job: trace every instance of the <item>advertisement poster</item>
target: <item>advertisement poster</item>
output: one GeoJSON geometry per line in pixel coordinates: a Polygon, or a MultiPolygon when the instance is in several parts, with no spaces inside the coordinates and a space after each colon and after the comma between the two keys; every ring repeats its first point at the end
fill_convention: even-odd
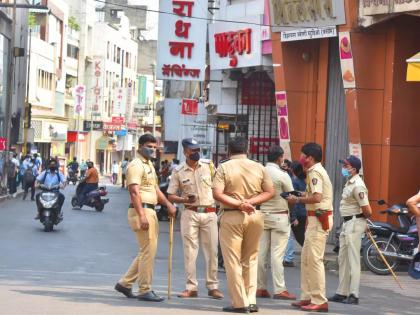
{"type": "MultiPolygon", "coordinates": [[[[352,144],[354,143],[349,143],[349,154],[357,157],[362,161],[362,165],[363,165],[362,152],[362,148],[360,143],[352,144]]],[[[362,175],[363,175],[363,168],[362,166],[359,173],[362,175]]]]}
{"type": "Polygon", "coordinates": [[[342,74],[343,84],[344,88],[355,88],[356,86],[354,70],[353,57],[351,47],[350,32],[339,32],[339,47],[340,59],[342,74]]]}
{"type": "Polygon", "coordinates": [[[182,102],[182,108],[181,113],[184,115],[197,115],[198,113],[198,100],[190,99],[183,99],[182,102]]]}
{"type": "Polygon", "coordinates": [[[288,107],[286,93],[285,91],[278,91],[280,92],[276,92],[276,99],[277,109],[278,123],[279,137],[280,141],[290,141],[289,125],[288,116],[288,107]]]}

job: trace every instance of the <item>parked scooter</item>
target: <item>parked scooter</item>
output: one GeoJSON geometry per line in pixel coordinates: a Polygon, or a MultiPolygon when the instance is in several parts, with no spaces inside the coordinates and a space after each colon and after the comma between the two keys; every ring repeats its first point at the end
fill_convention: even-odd
{"type": "MultiPolygon", "coordinates": [[[[158,204],[157,206],[156,204],[155,210],[159,221],[168,221],[169,219],[167,207],[164,205],[158,204]]],[[[159,187],[161,191],[165,196],[167,198],[168,198],[168,194],[167,191],[169,187],[169,179],[165,180],[167,181],[162,181],[159,185],[159,187]]],[[[176,217],[177,217],[179,212],[178,207],[177,210],[176,217]]]]}
{"type": "Polygon", "coordinates": [[[67,183],[68,185],[71,181],[73,184],[73,185],[77,185],[76,184],[79,179],[78,177],[78,173],[77,171],[75,172],[70,165],[67,169],[68,173],[67,178],[67,183]]]}
{"type": "Polygon", "coordinates": [[[38,208],[39,218],[40,222],[44,225],[45,232],[49,232],[53,231],[54,225],[58,225],[63,219],[60,206],[59,205],[59,193],[58,195],[59,185],[48,187],[44,185],[40,185],[40,188],[42,191],[38,196],[37,204],[38,208]]]}
{"type": "MultiPolygon", "coordinates": [[[[394,225],[387,223],[367,220],[369,229],[374,239],[382,253],[387,260],[391,268],[395,271],[401,262],[406,261],[408,262],[412,260],[419,243],[417,228],[415,221],[409,214],[407,207],[403,204],[397,204],[389,207],[380,213],[397,216],[398,225],[394,225]]],[[[376,248],[369,238],[365,236],[363,240],[362,250],[363,260],[366,266],[373,272],[380,275],[386,275],[390,273],[380,256],[376,248]]],[[[385,201],[381,200],[377,202],[380,205],[387,205],[385,201]]]]}
{"type": "Polygon", "coordinates": [[[79,204],[78,196],[80,195],[85,184],[85,182],[81,181],[76,188],[76,192],[75,196],[73,196],[71,200],[71,204],[73,208],[82,208],[84,205],[93,208],[99,212],[103,211],[105,204],[109,202],[109,199],[101,197],[107,196],[107,191],[105,186],[100,187],[88,193],[84,200],[84,204],[79,204]]]}

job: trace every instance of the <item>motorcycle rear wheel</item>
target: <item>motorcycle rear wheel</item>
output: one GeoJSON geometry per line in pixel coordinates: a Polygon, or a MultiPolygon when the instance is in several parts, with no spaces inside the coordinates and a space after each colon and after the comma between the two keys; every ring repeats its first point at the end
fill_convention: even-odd
{"type": "MultiPolygon", "coordinates": [[[[363,260],[368,269],[374,273],[380,275],[389,275],[390,272],[377,251],[377,250],[372,241],[368,241],[363,250],[363,260]]],[[[383,237],[379,237],[375,239],[375,240],[379,248],[383,251],[386,247],[388,243],[388,238],[383,237]]],[[[398,259],[390,257],[385,257],[392,270],[395,272],[399,265],[398,259]]],[[[397,254],[398,252],[398,248],[397,244],[392,240],[387,247],[387,251],[397,254]]]]}
{"type": "Polygon", "coordinates": [[[95,210],[98,212],[102,212],[104,208],[104,204],[100,203],[101,204],[97,204],[95,207],[95,210]]]}

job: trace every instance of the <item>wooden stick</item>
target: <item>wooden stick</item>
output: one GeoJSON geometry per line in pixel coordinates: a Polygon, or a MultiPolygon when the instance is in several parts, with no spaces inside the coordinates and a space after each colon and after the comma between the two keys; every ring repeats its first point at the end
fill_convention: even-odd
{"type": "Polygon", "coordinates": [[[368,230],[366,234],[367,234],[371,241],[373,243],[377,250],[381,258],[385,264],[395,280],[401,289],[403,289],[403,288],[397,277],[397,276],[390,266],[386,259],[379,248],[370,231],[368,230]]]}
{"type": "Polygon", "coordinates": [[[169,250],[168,269],[168,299],[171,299],[172,281],[172,267],[173,247],[173,243],[174,223],[174,219],[171,217],[169,220],[169,250]]]}

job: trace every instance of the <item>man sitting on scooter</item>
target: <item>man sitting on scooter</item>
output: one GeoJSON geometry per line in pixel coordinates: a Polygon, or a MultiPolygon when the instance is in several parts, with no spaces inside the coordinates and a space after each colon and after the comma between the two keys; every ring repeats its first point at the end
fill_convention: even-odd
{"type": "Polygon", "coordinates": [[[94,163],[90,160],[87,164],[88,168],[85,179],[83,181],[83,186],[80,194],[78,197],[79,204],[82,205],[85,203],[85,200],[88,193],[98,188],[99,178],[98,172],[94,166],[94,163]]]}
{"type": "MultiPolygon", "coordinates": [[[[65,184],[65,178],[63,174],[58,170],[57,163],[56,159],[51,159],[48,163],[47,169],[37,176],[36,181],[36,186],[43,185],[47,187],[58,186],[60,187],[55,190],[59,195],[58,199],[58,203],[60,208],[60,212],[62,215],[62,206],[64,202],[65,198],[63,194],[59,190],[60,188],[64,188],[65,184]]],[[[39,200],[41,193],[36,194],[36,202],[39,210],[41,207],[39,200]]],[[[39,219],[40,215],[39,212],[35,218],[35,219],[39,219]]]]}

